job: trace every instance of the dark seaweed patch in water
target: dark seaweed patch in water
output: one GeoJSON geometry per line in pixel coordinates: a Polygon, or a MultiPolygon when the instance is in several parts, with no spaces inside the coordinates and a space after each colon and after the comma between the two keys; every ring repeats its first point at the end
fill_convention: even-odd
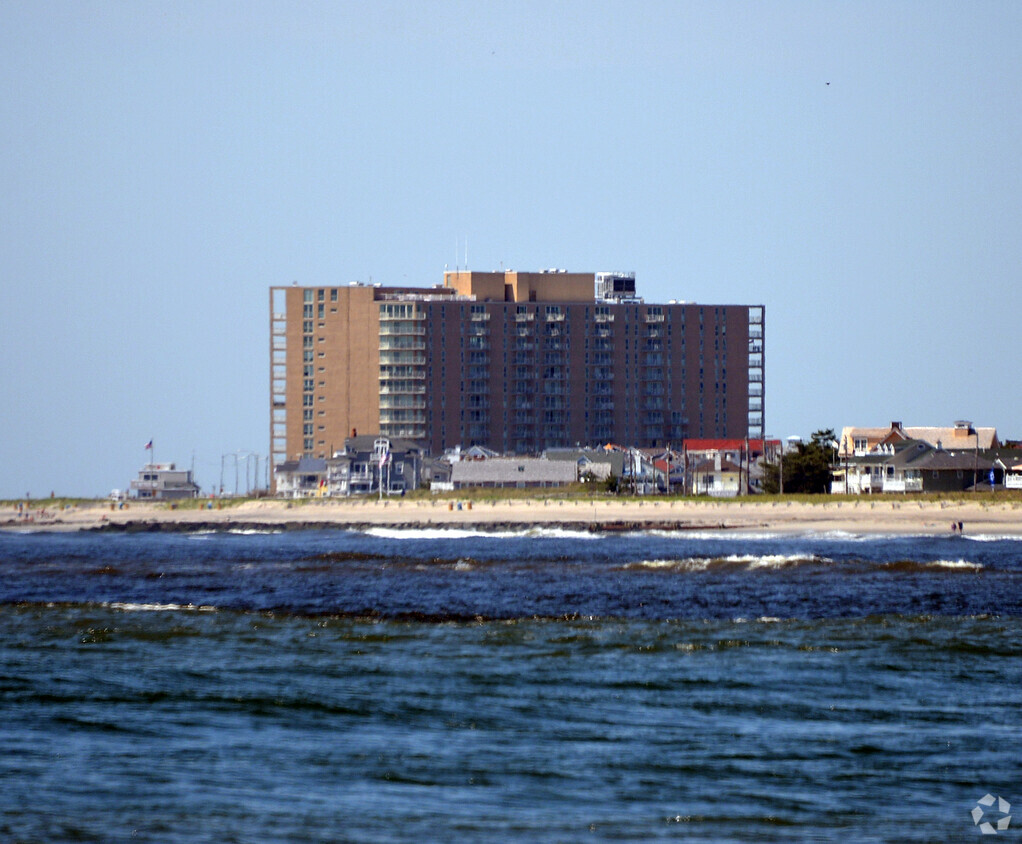
{"type": "Polygon", "coordinates": [[[361,551],[332,551],[319,553],[304,559],[327,562],[342,562],[384,560],[389,558],[385,555],[361,551]]]}
{"type": "Polygon", "coordinates": [[[84,570],[83,574],[90,575],[118,575],[122,574],[122,570],[111,565],[105,565],[100,567],[91,569],[84,570]]]}

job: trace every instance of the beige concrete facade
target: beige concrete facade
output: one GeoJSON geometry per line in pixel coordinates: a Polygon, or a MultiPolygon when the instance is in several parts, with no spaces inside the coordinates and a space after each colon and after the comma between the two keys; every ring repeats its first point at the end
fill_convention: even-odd
{"type": "Polygon", "coordinates": [[[648,304],[640,300],[606,301],[594,298],[594,273],[464,272],[446,272],[442,288],[391,288],[367,286],[274,288],[271,294],[286,298],[286,314],[270,315],[278,335],[286,338],[286,351],[274,348],[273,366],[286,372],[273,391],[274,459],[330,456],[352,432],[418,439],[435,455],[452,446],[481,444],[500,452],[530,454],[550,447],[614,443],[644,447],[679,444],[688,437],[738,438],[763,435],[763,307],[742,305],[648,304]]]}
{"type": "Polygon", "coordinates": [[[285,287],[287,320],[286,339],[286,457],[293,460],[301,456],[326,456],[341,447],[353,429],[366,432],[376,432],[379,428],[379,314],[372,287],[348,286],[319,288],[285,287]]]}

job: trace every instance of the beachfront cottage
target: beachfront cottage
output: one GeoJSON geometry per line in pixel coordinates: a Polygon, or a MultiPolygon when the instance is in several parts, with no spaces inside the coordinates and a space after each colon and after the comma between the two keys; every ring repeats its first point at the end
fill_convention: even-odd
{"type": "Polygon", "coordinates": [[[320,497],[344,497],[352,495],[379,495],[397,495],[401,495],[420,486],[424,458],[420,445],[416,441],[367,435],[346,438],[344,449],[325,459],[304,457],[298,460],[286,461],[275,468],[275,476],[277,496],[287,498],[320,497]]]}
{"type": "Polygon", "coordinates": [[[338,494],[380,494],[381,488],[384,495],[400,495],[419,487],[422,480],[422,469],[425,456],[422,445],[418,441],[395,437],[384,437],[377,435],[356,435],[346,439],[343,453],[337,456],[350,460],[350,484],[348,490],[338,494]]]}
{"type": "Polygon", "coordinates": [[[277,496],[281,498],[299,498],[322,497],[328,496],[327,485],[327,463],[325,459],[304,457],[297,460],[290,460],[276,466],[274,470],[277,496]]]}
{"type": "Polygon", "coordinates": [[[624,468],[625,452],[603,448],[596,449],[566,448],[557,449],[548,449],[542,454],[546,459],[556,461],[570,461],[576,464],[578,478],[583,481],[606,481],[612,476],[618,478],[622,476],[624,468]]]}
{"type": "Polygon", "coordinates": [[[725,459],[719,453],[712,459],[690,458],[688,471],[691,482],[691,493],[695,495],[706,495],[716,498],[726,498],[737,497],[740,493],[743,476],[743,468],[725,459]]]}
{"type": "Polygon", "coordinates": [[[473,487],[528,488],[535,487],[545,488],[570,485],[577,481],[575,461],[551,460],[543,458],[493,458],[484,460],[462,460],[452,465],[451,482],[454,489],[473,487]]]}
{"type": "Polygon", "coordinates": [[[761,489],[765,463],[775,463],[780,459],[782,445],[780,440],[756,438],[736,439],[690,438],[683,443],[682,461],[687,470],[687,481],[685,488],[690,494],[704,494],[716,497],[730,497],[741,494],[758,493],[761,489]]]}
{"type": "Polygon", "coordinates": [[[935,448],[942,448],[954,451],[969,448],[976,450],[995,449],[1000,445],[995,427],[975,427],[968,420],[955,421],[954,426],[906,427],[899,421],[891,422],[890,427],[843,427],[837,455],[842,460],[846,457],[863,457],[873,453],[879,446],[892,446],[911,440],[919,440],[935,448]]]}
{"type": "Polygon", "coordinates": [[[955,450],[934,447],[920,440],[898,440],[894,442],[877,445],[870,453],[859,456],[845,455],[835,470],[830,492],[838,494],[929,492],[954,492],[967,490],[978,484],[989,483],[991,470],[996,480],[1002,472],[987,455],[975,449],[955,450]]]}

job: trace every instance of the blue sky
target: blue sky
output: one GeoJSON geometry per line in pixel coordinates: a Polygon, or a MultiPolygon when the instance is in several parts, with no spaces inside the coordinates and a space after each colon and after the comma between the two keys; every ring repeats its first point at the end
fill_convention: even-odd
{"type": "Polygon", "coordinates": [[[106,493],[133,478],[153,437],[156,458],[192,466],[204,487],[219,482],[222,454],[268,451],[268,287],[283,284],[434,284],[455,261],[479,269],[633,270],[645,299],[767,305],[766,428],[777,437],[850,424],[948,424],[962,417],[1022,438],[1022,392],[1017,388],[1022,258],[1022,3],[360,2],[6,2],[0,8],[0,497],[106,493]]]}

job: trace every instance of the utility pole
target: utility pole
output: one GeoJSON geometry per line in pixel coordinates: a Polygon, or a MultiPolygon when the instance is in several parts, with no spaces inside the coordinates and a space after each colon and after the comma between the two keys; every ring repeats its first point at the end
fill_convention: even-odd
{"type": "Polygon", "coordinates": [[[783,484],[783,457],[784,445],[783,438],[780,442],[779,459],[779,494],[783,495],[784,491],[783,484]]]}

